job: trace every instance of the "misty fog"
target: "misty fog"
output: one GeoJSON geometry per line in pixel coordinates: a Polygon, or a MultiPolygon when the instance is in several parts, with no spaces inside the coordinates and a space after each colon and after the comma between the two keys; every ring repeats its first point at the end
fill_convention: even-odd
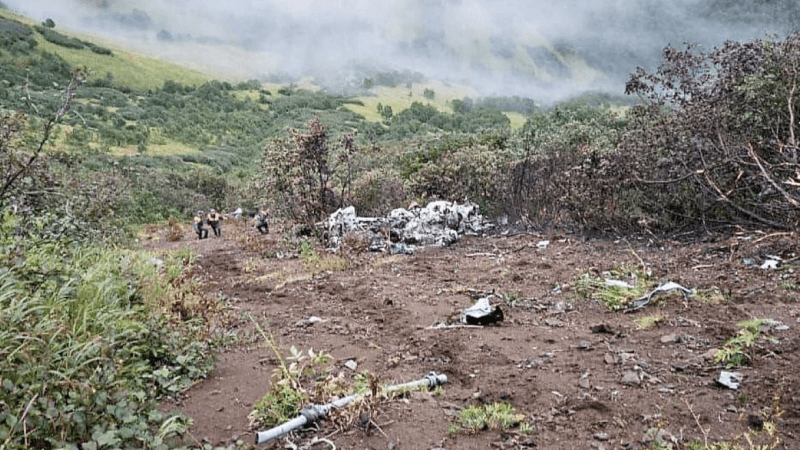
{"type": "Polygon", "coordinates": [[[546,102],[594,89],[622,93],[624,82],[637,66],[654,69],[666,44],[697,43],[707,51],[727,41],[786,37],[800,21],[796,0],[428,0],[388,0],[380,2],[364,0],[296,0],[289,2],[245,0],[212,1],[208,0],[2,0],[10,8],[38,20],[53,19],[57,27],[125,39],[133,48],[246,79],[295,78],[308,76],[333,89],[354,85],[377,71],[416,71],[427,77],[466,84],[486,95],[518,95],[546,102]]]}

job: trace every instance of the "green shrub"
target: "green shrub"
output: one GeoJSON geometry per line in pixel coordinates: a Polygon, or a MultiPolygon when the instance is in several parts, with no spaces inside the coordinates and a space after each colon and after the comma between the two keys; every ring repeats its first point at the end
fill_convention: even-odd
{"type": "Polygon", "coordinates": [[[0,427],[0,437],[7,448],[75,448],[79,445],[112,446],[117,448],[164,447],[164,442],[154,431],[168,417],[158,411],[158,399],[175,394],[193,380],[206,374],[213,364],[205,327],[200,321],[176,322],[157,310],[147,309],[137,285],[144,281],[152,283],[162,276],[146,255],[82,245],[62,237],[44,238],[21,232],[18,220],[6,210],[0,224],[0,246],[10,251],[0,261],[0,400],[5,407],[0,427]]]}

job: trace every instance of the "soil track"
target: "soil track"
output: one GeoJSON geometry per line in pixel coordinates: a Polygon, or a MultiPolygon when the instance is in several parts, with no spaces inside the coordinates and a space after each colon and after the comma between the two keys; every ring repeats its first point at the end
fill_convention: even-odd
{"type": "MultiPolygon", "coordinates": [[[[194,241],[187,225],[183,242],[145,241],[144,248],[163,252],[188,247],[200,255],[195,274],[209,295],[223,299],[240,340],[221,354],[214,373],[165,406],[177,408],[195,419],[191,434],[200,442],[226,446],[238,441],[253,442],[247,416],[255,402],[266,393],[275,364],[274,356],[255,333],[246,313],[267,321],[279,347],[323,350],[335,357],[334,368],[350,378],[356,373],[342,366],[350,358],[387,384],[415,380],[431,371],[446,374],[449,381],[442,396],[416,393],[404,401],[389,402],[371,418],[381,429],[336,428],[323,420],[318,430],[291,437],[300,447],[314,436],[326,436],[341,449],[435,449],[538,448],[548,449],[657,448],[651,439],[657,432],[670,448],[684,448],[687,441],[731,441],[760,426],[759,417],[769,416],[777,426],[781,442],[776,448],[800,448],[800,353],[800,310],[796,262],[776,271],[757,268],[766,253],[790,259],[800,254],[797,234],[744,234],[700,244],[684,245],[672,242],[583,240],[574,236],[550,236],[547,248],[536,247],[543,235],[529,234],[489,237],[466,237],[452,247],[423,249],[412,256],[364,253],[350,257],[348,269],[310,277],[299,258],[274,258],[280,242],[279,234],[260,235],[245,222],[223,224],[223,237],[194,241]],[[720,302],[671,296],[632,314],[610,312],[595,300],[579,299],[573,281],[582,270],[601,274],[623,264],[648,267],[659,281],[673,281],[698,290],[715,287],[727,298],[720,302]],[[788,326],[788,330],[764,330],[773,340],[760,339],[749,351],[750,365],[735,369],[744,375],[739,391],[729,390],[714,383],[723,368],[708,357],[737,331],[736,322],[752,318],[769,318],[788,326]],[[531,435],[486,430],[472,435],[448,433],[448,428],[462,406],[500,401],[510,402],[534,429],[531,435]],[[501,304],[506,318],[498,327],[431,329],[437,323],[453,319],[473,303],[470,294],[493,292],[515,299],[514,305],[501,304]],[[634,318],[662,314],[664,319],[649,329],[638,329],[634,318]],[[310,325],[305,322],[312,315],[324,320],[310,325]]],[[[259,447],[283,449],[287,442],[280,440],[259,447]]]]}

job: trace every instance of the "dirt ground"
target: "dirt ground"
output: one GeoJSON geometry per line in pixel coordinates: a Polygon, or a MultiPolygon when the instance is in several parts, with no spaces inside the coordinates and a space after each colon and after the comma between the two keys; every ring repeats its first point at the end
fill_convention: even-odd
{"type": "Polygon", "coordinates": [[[518,233],[486,237],[466,237],[451,247],[423,249],[410,256],[367,252],[349,256],[346,270],[328,271],[311,277],[297,254],[278,259],[282,241],[279,232],[262,236],[245,221],[224,223],[222,237],[196,241],[187,224],[182,241],[144,240],[143,248],[163,252],[189,247],[200,256],[195,274],[208,294],[222,299],[231,320],[226,324],[238,333],[238,342],[219,354],[219,362],[211,375],[163,407],[178,409],[195,420],[191,432],[197,443],[234,447],[239,440],[251,447],[256,431],[248,428],[248,413],[269,388],[276,358],[255,331],[247,313],[266,323],[285,355],[289,348],[323,350],[334,357],[334,370],[352,379],[356,372],[343,365],[351,359],[387,384],[416,380],[434,370],[449,378],[442,395],[419,393],[384,404],[370,417],[378,428],[338,427],[324,420],[311,430],[257,446],[261,448],[332,448],[327,444],[309,445],[313,437],[326,438],[340,449],[481,449],[492,448],[593,449],[688,448],[687,442],[736,441],[749,450],[746,434],[771,448],[800,449],[800,308],[796,259],[800,252],[797,234],[745,232],[692,245],[647,239],[585,240],[573,235],[518,233]],[[651,270],[655,281],[672,281],[697,291],[719,293],[698,298],[669,295],[634,313],[612,312],[595,300],[577,296],[575,278],[586,270],[599,276],[624,264],[651,270]],[[744,375],[739,390],[729,390],[714,381],[725,368],[709,357],[738,331],[737,322],[754,318],[770,318],[786,326],[763,329],[763,337],[747,350],[750,364],[732,369],[744,375]],[[524,416],[534,433],[524,435],[517,430],[449,434],[448,429],[462,407],[506,401],[524,416]],[[495,326],[476,328],[433,328],[438,323],[456,323],[462,311],[473,303],[475,295],[493,292],[513,301],[499,303],[506,319],[495,326]],[[775,271],[758,268],[766,254],[790,261],[775,271]],[[663,320],[643,330],[634,319],[660,315],[663,320]],[[776,425],[780,443],[768,438],[764,419],[776,425]],[[312,316],[323,320],[308,324],[312,316]],[[536,245],[547,238],[546,248],[536,245]]]}

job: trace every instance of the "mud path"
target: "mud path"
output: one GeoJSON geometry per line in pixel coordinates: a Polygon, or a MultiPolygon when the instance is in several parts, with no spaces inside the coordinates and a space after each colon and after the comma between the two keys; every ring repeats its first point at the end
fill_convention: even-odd
{"type": "MultiPolygon", "coordinates": [[[[800,448],[799,314],[797,270],[790,263],[779,270],[764,270],[744,262],[774,253],[789,259],[800,253],[797,235],[746,235],[690,246],[642,241],[584,241],[572,236],[553,236],[545,249],[535,245],[544,238],[534,234],[481,238],[467,237],[449,248],[431,248],[409,256],[364,253],[352,257],[346,270],[323,272],[311,278],[298,258],[276,259],[281,244],[276,233],[263,237],[246,224],[225,223],[222,238],[195,241],[188,230],[184,242],[146,242],[144,247],[166,251],[188,247],[200,255],[196,275],[209,293],[222,299],[228,312],[228,325],[239,333],[238,343],[220,354],[215,372],[170,404],[195,419],[192,433],[200,442],[223,446],[254,439],[246,418],[254,403],[266,393],[276,359],[253,329],[249,315],[267,323],[280,348],[325,350],[335,358],[334,367],[350,378],[356,373],[342,365],[350,358],[386,383],[413,381],[433,370],[449,376],[442,396],[417,393],[405,401],[389,403],[373,418],[381,430],[337,429],[322,421],[320,431],[295,438],[298,445],[316,435],[326,436],[340,448],[403,449],[572,448],[652,448],[655,435],[674,448],[685,448],[687,441],[730,441],[759,426],[758,417],[769,417],[776,424],[781,444],[774,448],[800,448]],[[595,300],[581,299],[575,293],[575,277],[585,270],[598,274],[624,265],[649,268],[657,280],[720,293],[719,299],[670,296],[632,314],[610,312],[595,300]],[[739,391],[728,390],[714,382],[722,369],[709,356],[737,332],[737,321],[766,317],[789,327],[764,331],[773,341],[761,339],[748,351],[749,365],[734,369],[744,375],[739,391]],[[499,401],[511,403],[533,428],[534,433],[483,431],[472,435],[447,433],[460,407],[499,401]],[[470,293],[495,291],[510,301],[501,305],[506,317],[497,327],[432,329],[432,325],[455,318],[472,303],[470,293]],[[662,317],[653,327],[641,330],[634,320],[647,316],[662,317]],[[309,324],[312,315],[324,321],[309,324]]],[[[283,449],[284,441],[259,446],[283,449]]],[[[764,429],[759,438],[768,442],[764,429]]]]}

